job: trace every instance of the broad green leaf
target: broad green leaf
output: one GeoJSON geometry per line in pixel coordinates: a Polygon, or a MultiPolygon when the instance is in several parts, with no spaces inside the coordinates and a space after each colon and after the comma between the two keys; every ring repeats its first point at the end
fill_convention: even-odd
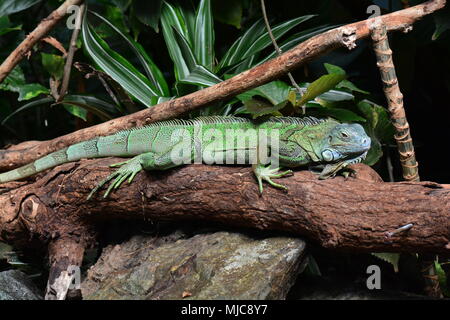
{"type": "MultiPolygon", "coordinates": [[[[338,88],[345,88],[347,89],[365,94],[369,94],[369,92],[362,90],[357,87],[351,82],[347,80],[343,80],[335,87],[338,88]]],[[[324,64],[324,65],[326,69],[329,74],[341,74],[346,75],[346,74],[345,70],[338,66],[327,63],[324,64]]]]}
{"type": "MultiPolygon", "coordinates": [[[[275,39],[278,39],[289,31],[293,28],[306,21],[316,16],[314,15],[305,15],[307,16],[302,16],[285,22],[277,25],[272,28],[272,32],[275,39]]],[[[264,31],[264,34],[259,37],[256,41],[251,44],[243,54],[242,59],[249,57],[273,44],[268,33],[264,31]]]]}
{"type": "Polygon", "coordinates": [[[358,103],[358,107],[359,111],[363,114],[367,121],[373,131],[373,134],[383,143],[391,143],[393,139],[395,133],[395,129],[391,122],[389,114],[387,109],[374,103],[367,100],[364,100],[358,103]]]}
{"type": "Polygon", "coordinates": [[[214,18],[223,23],[228,24],[234,26],[239,29],[241,28],[242,15],[243,13],[242,0],[229,0],[225,1],[221,0],[214,0],[212,5],[214,14],[214,18]]]}
{"type": "Polygon", "coordinates": [[[66,95],[62,101],[58,104],[68,105],[73,107],[66,107],[67,110],[76,116],[83,119],[84,111],[88,111],[89,111],[93,114],[98,116],[101,120],[106,121],[112,119],[117,113],[117,106],[105,101],[98,98],[92,96],[80,95],[66,95]],[[79,110],[80,108],[84,110],[79,110]]]}
{"type": "Polygon", "coordinates": [[[177,79],[183,78],[188,75],[190,71],[184,59],[175,34],[175,30],[179,32],[188,43],[188,46],[190,46],[189,42],[189,38],[188,31],[186,26],[186,22],[179,8],[174,7],[164,1],[161,16],[161,22],[163,33],[164,38],[171,58],[174,63],[175,67],[175,74],[177,79]]]}
{"type": "Polygon", "coordinates": [[[42,0],[3,0],[1,1],[0,2],[0,17],[9,15],[17,12],[22,11],[36,4],[42,0]]]}
{"type": "Polygon", "coordinates": [[[15,92],[19,93],[18,101],[22,101],[25,100],[29,100],[36,97],[41,94],[48,94],[49,90],[45,87],[39,84],[35,83],[28,83],[30,84],[25,83],[25,78],[21,68],[18,66],[16,66],[2,83],[0,83],[0,89],[2,90],[15,92]]]}
{"type": "Polygon", "coordinates": [[[48,104],[54,102],[54,99],[51,97],[45,97],[47,98],[38,99],[28,103],[20,107],[4,119],[1,124],[3,125],[12,117],[21,112],[30,108],[42,105],[48,104]]]}
{"type": "Polygon", "coordinates": [[[340,67],[338,66],[327,63],[325,63],[324,66],[329,74],[341,74],[346,75],[346,71],[340,67]]]}
{"type": "Polygon", "coordinates": [[[215,38],[213,19],[210,0],[201,0],[199,6],[196,17],[195,26],[194,42],[193,45],[195,55],[199,64],[203,65],[207,69],[211,71],[213,67],[214,59],[215,56],[214,51],[214,44],[215,38]]]}
{"type": "Polygon", "coordinates": [[[42,64],[45,70],[56,79],[58,80],[62,78],[64,71],[65,59],[59,55],[49,54],[42,52],[41,54],[41,58],[42,64]]]}
{"type": "Polygon", "coordinates": [[[174,29],[175,40],[177,41],[178,46],[180,50],[181,56],[187,68],[186,73],[179,75],[178,81],[183,83],[192,84],[203,86],[211,86],[218,83],[223,81],[215,75],[209,71],[203,66],[197,63],[196,58],[189,45],[185,38],[176,30],[174,29]]]}
{"type": "Polygon", "coordinates": [[[261,19],[256,22],[240,37],[235,41],[222,59],[217,68],[217,70],[236,64],[244,59],[242,57],[243,53],[247,50],[249,46],[257,40],[259,36],[263,34],[265,30],[265,26],[263,20],[261,19]]]}
{"type": "Polygon", "coordinates": [[[85,14],[82,25],[81,31],[84,47],[89,55],[95,62],[98,66],[117,82],[131,95],[146,106],[148,107],[152,106],[152,97],[158,96],[158,91],[152,85],[149,80],[144,77],[141,73],[124,58],[114,51],[110,49],[108,45],[90,28],[85,14]]]}
{"type": "Polygon", "coordinates": [[[22,25],[17,26],[13,27],[10,23],[8,16],[2,16],[4,17],[0,17],[0,36],[1,36],[8,33],[12,31],[16,31],[21,30],[22,25]]]}
{"type": "MultiPolygon", "coordinates": [[[[241,37],[232,45],[218,66],[219,69],[236,64],[245,59],[252,56],[271,45],[272,42],[267,32],[263,21],[259,20],[247,30],[242,37],[241,37]]],[[[314,15],[308,15],[293,19],[277,25],[272,28],[272,32],[276,40],[301,23],[314,17],[314,15]]]]}
{"type": "Polygon", "coordinates": [[[70,113],[75,116],[82,119],[82,120],[87,121],[87,110],[83,108],[76,105],[68,104],[63,104],[64,108],[70,113]]]}
{"type": "Polygon", "coordinates": [[[282,102],[287,100],[291,87],[284,82],[280,81],[274,81],[269,83],[248,91],[244,93],[237,96],[238,99],[244,102],[251,99],[255,96],[259,96],[264,98],[270,101],[272,105],[276,105],[282,102]]]}
{"type": "Polygon", "coordinates": [[[100,15],[94,12],[90,12],[104,22],[123,38],[136,55],[141,63],[144,69],[149,80],[151,81],[159,96],[170,96],[170,92],[166,81],[161,71],[147,54],[141,45],[132,39],[122,32],[107,20],[100,15]]]}
{"type": "Polygon", "coordinates": [[[301,106],[307,102],[314,99],[318,96],[332,89],[340,82],[345,79],[345,75],[341,74],[328,74],[321,77],[309,85],[306,91],[298,103],[299,106],[301,106]]]}
{"type": "Polygon", "coordinates": [[[381,143],[385,144],[392,141],[395,130],[389,118],[388,111],[384,108],[366,100],[364,100],[358,103],[358,108],[367,120],[367,122],[363,124],[365,130],[371,139],[371,147],[365,160],[364,163],[368,165],[373,165],[380,159],[383,154],[381,143]]]}
{"type": "Polygon", "coordinates": [[[161,9],[163,1],[161,0],[134,0],[133,5],[135,13],[139,21],[146,25],[151,27],[157,32],[159,32],[159,21],[161,14],[161,9]]]}
{"type": "Polygon", "coordinates": [[[49,94],[49,89],[41,85],[36,83],[31,83],[33,84],[27,84],[20,86],[18,91],[19,95],[18,101],[29,100],[34,98],[40,95],[41,94],[49,94]]]}

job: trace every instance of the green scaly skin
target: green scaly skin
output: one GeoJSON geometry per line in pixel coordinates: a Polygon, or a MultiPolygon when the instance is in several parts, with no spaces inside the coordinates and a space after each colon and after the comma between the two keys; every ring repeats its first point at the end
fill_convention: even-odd
{"type": "MultiPolygon", "coordinates": [[[[124,162],[113,165],[121,167],[97,185],[89,195],[88,199],[105,184],[113,180],[103,197],[107,197],[113,189],[118,189],[126,179],[130,183],[140,170],[164,170],[197,160],[210,164],[226,164],[230,158],[233,164],[252,164],[261,194],[263,189],[263,180],[275,187],[285,189],[285,187],[272,181],[292,173],[291,169],[280,173],[280,166],[290,168],[309,165],[322,168],[319,178],[324,179],[331,177],[349,164],[359,162],[365,157],[370,147],[370,139],[359,124],[343,124],[331,119],[276,117],[261,123],[257,123],[243,118],[214,116],[216,117],[203,117],[191,120],[174,120],[155,123],[145,127],[119,132],[110,136],[100,137],[73,145],[43,157],[25,166],[0,174],[0,183],[21,179],[61,164],[87,158],[94,158],[115,156],[132,158],[124,162]],[[279,166],[264,165],[255,154],[260,154],[262,144],[256,135],[246,134],[251,131],[247,129],[264,129],[270,142],[277,142],[279,147],[279,166]],[[235,141],[247,136],[247,143],[243,146],[235,141]],[[185,150],[187,141],[189,148],[185,150]]],[[[262,151],[269,155],[271,143],[266,149],[262,151]]]]}

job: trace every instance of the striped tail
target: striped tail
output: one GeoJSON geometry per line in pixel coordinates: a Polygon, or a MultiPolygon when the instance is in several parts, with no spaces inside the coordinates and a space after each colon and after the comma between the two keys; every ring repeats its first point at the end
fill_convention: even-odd
{"type": "Polygon", "coordinates": [[[31,163],[13,170],[0,174],[0,183],[2,183],[17,180],[31,176],[37,173],[57,166],[66,163],[79,160],[83,158],[92,158],[99,157],[99,153],[97,147],[97,139],[91,140],[79,143],[49,154],[31,163]]]}

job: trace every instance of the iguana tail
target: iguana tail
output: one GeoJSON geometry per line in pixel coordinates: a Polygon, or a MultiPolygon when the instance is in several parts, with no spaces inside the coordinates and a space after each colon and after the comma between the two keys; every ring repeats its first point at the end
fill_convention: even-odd
{"type": "Polygon", "coordinates": [[[31,163],[13,170],[6,172],[0,174],[0,183],[3,183],[24,178],[53,167],[66,163],[79,160],[83,158],[93,158],[101,156],[98,151],[97,146],[97,139],[94,139],[76,144],[60,150],[49,154],[31,163]]]}

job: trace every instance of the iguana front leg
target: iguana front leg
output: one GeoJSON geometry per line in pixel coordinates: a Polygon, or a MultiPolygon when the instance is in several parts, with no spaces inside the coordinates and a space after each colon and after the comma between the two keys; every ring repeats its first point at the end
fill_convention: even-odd
{"type": "Polygon", "coordinates": [[[262,194],[263,190],[263,185],[262,181],[264,180],[274,187],[281,189],[287,190],[286,186],[273,182],[272,179],[282,178],[284,176],[293,174],[293,170],[288,170],[283,172],[279,172],[280,168],[278,167],[266,166],[257,163],[252,165],[252,168],[258,182],[260,194],[262,194]]]}
{"type": "Polygon", "coordinates": [[[134,157],[126,161],[110,165],[110,167],[121,167],[99,183],[90,193],[87,199],[89,200],[93,195],[96,192],[108,182],[114,179],[114,180],[109,186],[103,197],[106,198],[113,189],[117,189],[127,178],[130,184],[134,178],[142,169],[147,170],[164,170],[176,166],[171,160],[170,153],[158,154],[148,152],[134,157]]]}

